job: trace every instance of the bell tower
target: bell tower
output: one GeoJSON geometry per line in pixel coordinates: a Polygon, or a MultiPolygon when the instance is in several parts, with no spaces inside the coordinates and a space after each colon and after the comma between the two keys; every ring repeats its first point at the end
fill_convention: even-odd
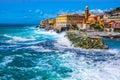
{"type": "Polygon", "coordinates": [[[85,19],[87,22],[89,15],[89,10],[88,6],[86,6],[85,11],[85,19]]]}

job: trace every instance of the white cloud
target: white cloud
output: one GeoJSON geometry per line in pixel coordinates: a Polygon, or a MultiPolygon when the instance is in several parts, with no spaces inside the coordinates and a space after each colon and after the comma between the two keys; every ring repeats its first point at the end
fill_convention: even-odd
{"type": "MultiPolygon", "coordinates": [[[[73,11],[65,10],[61,10],[56,13],[58,14],[84,14],[85,11],[83,10],[71,10],[73,11]]],[[[105,13],[103,12],[107,10],[97,9],[93,9],[89,11],[91,12],[90,13],[98,14],[103,13],[105,13]]]]}
{"type": "MultiPolygon", "coordinates": [[[[51,13],[45,14],[41,13],[43,14],[40,14],[39,18],[49,19],[50,18],[55,18],[57,15],[62,14],[84,14],[85,11],[83,10],[66,10],[60,9],[62,10],[59,10],[55,13],[51,13]]],[[[99,9],[92,9],[88,11],[91,13],[98,14],[104,13],[105,10],[99,9]]],[[[42,11],[39,10],[37,10],[35,11],[40,13],[42,11]]]]}
{"type": "Polygon", "coordinates": [[[70,12],[67,10],[60,10],[56,13],[59,14],[68,14],[70,12]]]}
{"type": "Polygon", "coordinates": [[[57,14],[44,14],[43,17],[48,19],[49,18],[55,18],[57,14]]]}
{"type": "Polygon", "coordinates": [[[43,12],[39,9],[34,9],[36,10],[29,9],[28,12],[31,13],[36,13],[43,14],[43,12]]]}
{"type": "Polygon", "coordinates": [[[85,12],[81,10],[76,11],[72,12],[74,14],[83,14],[85,12]]]}
{"type": "Polygon", "coordinates": [[[79,10],[70,10],[72,11],[66,10],[61,10],[56,13],[58,14],[83,14],[84,12],[85,11],[79,10]]]}
{"type": "Polygon", "coordinates": [[[49,19],[50,18],[55,18],[57,15],[62,14],[83,14],[85,12],[81,10],[76,11],[72,10],[74,11],[64,10],[60,10],[55,13],[51,14],[52,13],[47,14],[43,14],[43,16],[39,16],[39,18],[49,19]]]}
{"type": "Polygon", "coordinates": [[[90,13],[101,14],[99,13],[104,13],[104,10],[98,9],[94,9],[90,10],[90,13]]]}

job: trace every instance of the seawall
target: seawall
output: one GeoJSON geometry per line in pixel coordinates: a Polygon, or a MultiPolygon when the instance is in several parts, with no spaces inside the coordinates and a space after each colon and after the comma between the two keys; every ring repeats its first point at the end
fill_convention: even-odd
{"type": "Polygon", "coordinates": [[[80,47],[86,49],[107,49],[105,46],[101,37],[97,37],[91,36],[91,37],[87,35],[86,34],[85,32],[81,32],[72,30],[73,31],[67,31],[67,34],[66,35],[68,38],[72,43],[73,46],[74,44],[74,47],[80,47]]]}

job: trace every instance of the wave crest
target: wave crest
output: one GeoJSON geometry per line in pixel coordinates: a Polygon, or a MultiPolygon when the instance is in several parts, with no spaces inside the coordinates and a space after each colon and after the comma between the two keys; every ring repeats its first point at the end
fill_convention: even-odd
{"type": "Polygon", "coordinates": [[[35,38],[26,38],[15,36],[10,36],[6,34],[5,34],[2,36],[9,38],[11,38],[15,41],[24,41],[35,40],[35,38]]]}

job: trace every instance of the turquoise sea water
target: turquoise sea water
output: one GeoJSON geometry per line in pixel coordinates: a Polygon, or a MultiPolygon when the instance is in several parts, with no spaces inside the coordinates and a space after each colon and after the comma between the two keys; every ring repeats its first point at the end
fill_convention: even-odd
{"type": "Polygon", "coordinates": [[[108,45],[110,49],[108,50],[85,50],[78,48],[74,48],[71,44],[68,39],[64,37],[65,33],[58,34],[52,31],[46,31],[38,29],[35,28],[35,26],[17,25],[0,25],[0,80],[120,80],[120,39],[115,39],[107,40],[109,39],[104,39],[106,45],[108,45]]]}

